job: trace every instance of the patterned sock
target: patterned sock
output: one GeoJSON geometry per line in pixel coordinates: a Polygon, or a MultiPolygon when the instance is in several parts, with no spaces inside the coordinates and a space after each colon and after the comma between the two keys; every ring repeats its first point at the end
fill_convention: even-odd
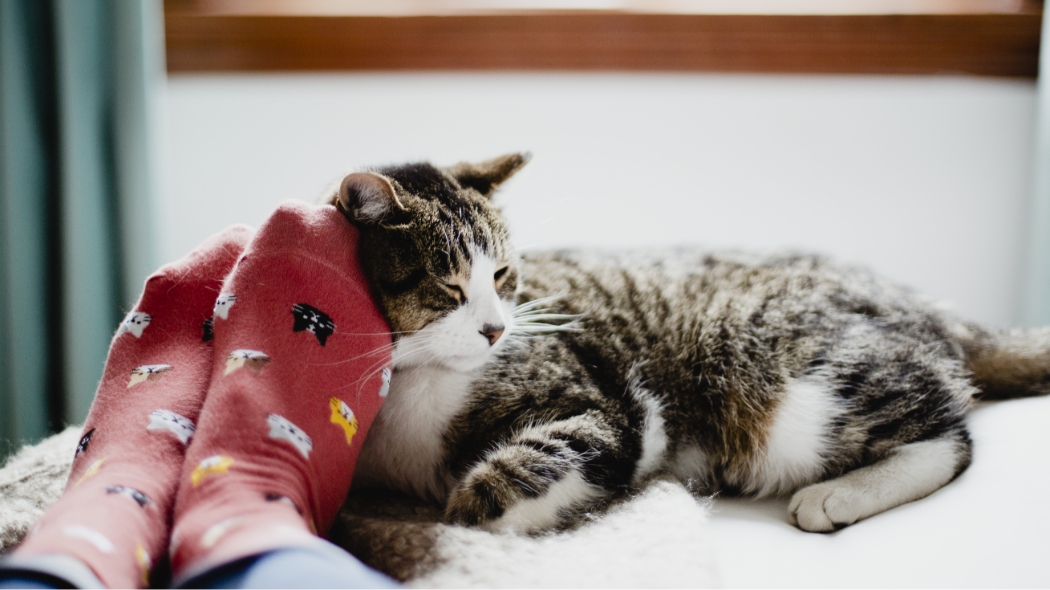
{"type": "Polygon", "coordinates": [[[188,449],[176,504],[171,548],[172,568],[176,583],[237,559],[284,547],[311,547],[319,542],[315,535],[327,531],[345,497],[364,437],[385,396],[390,374],[390,331],[372,299],[356,255],[358,232],[334,207],[284,204],[260,228],[223,286],[214,321],[215,359],[211,381],[192,445],[188,449]]]}
{"type": "Polygon", "coordinates": [[[88,416],[64,495],[44,515],[34,530],[14,554],[12,562],[36,562],[49,555],[74,557],[84,563],[109,587],[147,587],[152,564],[166,551],[178,479],[212,370],[211,314],[223,281],[250,238],[253,230],[239,225],[219,234],[179,261],[161,268],[147,280],[141,299],[120,326],[111,344],[104,373],[88,416]]]}

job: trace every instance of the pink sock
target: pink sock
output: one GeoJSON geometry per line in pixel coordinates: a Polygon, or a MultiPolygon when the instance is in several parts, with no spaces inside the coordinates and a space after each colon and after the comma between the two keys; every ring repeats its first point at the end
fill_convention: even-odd
{"type": "Polygon", "coordinates": [[[222,282],[251,236],[251,230],[244,226],[227,229],[181,260],[161,268],[147,280],[142,297],[114,335],[98,391],[88,416],[64,495],[48,510],[30,536],[13,555],[17,558],[54,554],[75,557],[88,566],[102,582],[111,587],[146,587],[152,565],[168,546],[171,513],[186,448],[191,439],[212,370],[213,356],[209,321],[222,282]]]}
{"type": "Polygon", "coordinates": [[[209,389],[181,476],[171,548],[172,564],[176,583],[238,558],[274,549],[316,543],[314,535],[326,533],[347,493],[361,445],[385,395],[390,373],[390,331],[374,302],[357,260],[358,231],[333,207],[284,204],[260,228],[223,286],[214,318],[215,358],[209,389]]]}

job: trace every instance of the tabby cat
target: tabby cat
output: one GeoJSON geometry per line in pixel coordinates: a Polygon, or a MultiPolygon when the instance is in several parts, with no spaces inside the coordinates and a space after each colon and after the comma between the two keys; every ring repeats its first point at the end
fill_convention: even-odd
{"type": "Polygon", "coordinates": [[[860,270],[804,255],[758,256],[679,249],[654,252],[561,251],[518,255],[509,240],[506,223],[490,199],[494,190],[527,162],[527,155],[513,154],[483,162],[440,168],[422,162],[349,174],[329,199],[360,229],[362,260],[376,299],[393,329],[393,372],[388,397],[370,432],[357,467],[355,487],[382,486],[444,503],[447,521],[498,530],[532,533],[557,527],[568,517],[657,476],[675,475],[703,491],[761,496],[791,494],[790,517],[804,531],[830,531],[927,495],[951,481],[971,463],[971,444],[965,419],[975,399],[1045,394],[1050,390],[1050,330],[998,332],[956,319],[908,292],[860,270]]]}

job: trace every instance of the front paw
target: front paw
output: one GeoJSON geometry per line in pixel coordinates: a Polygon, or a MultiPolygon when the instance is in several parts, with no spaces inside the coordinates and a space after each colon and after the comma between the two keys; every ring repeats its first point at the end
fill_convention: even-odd
{"type": "Polygon", "coordinates": [[[445,512],[445,521],[451,524],[492,528],[493,523],[497,522],[514,503],[520,500],[520,492],[509,485],[506,478],[500,473],[488,466],[484,466],[471,472],[451,493],[445,512]]]}

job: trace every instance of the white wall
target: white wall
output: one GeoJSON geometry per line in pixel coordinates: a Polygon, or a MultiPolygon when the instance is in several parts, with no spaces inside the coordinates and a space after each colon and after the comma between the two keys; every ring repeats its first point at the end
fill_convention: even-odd
{"type": "Polygon", "coordinates": [[[1035,110],[1035,85],[1027,81],[945,77],[926,78],[635,74],[336,74],[328,75],[177,75],[169,77],[166,182],[162,201],[161,250],[167,260],[178,257],[207,236],[236,221],[258,225],[275,205],[286,198],[310,199],[352,167],[422,159],[444,164],[530,149],[536,158],[500,196],[520,246],[531,248],[592,244],[617,245],[689,243],[755,249],[788,248],[815,250],[865,264],[894,279],[951,302],[968,317],[1000,325],[1013,324],[1017,312],[1035,110]]]}

